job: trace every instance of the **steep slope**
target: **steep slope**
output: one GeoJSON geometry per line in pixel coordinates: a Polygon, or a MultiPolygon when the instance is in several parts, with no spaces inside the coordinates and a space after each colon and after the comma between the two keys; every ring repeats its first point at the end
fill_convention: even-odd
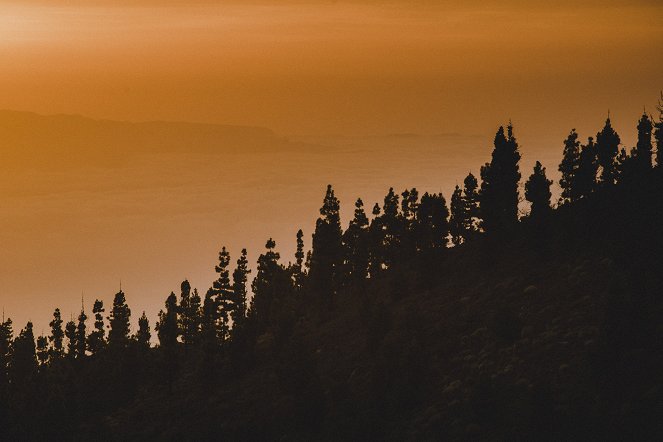
{"type": "Polygon", "coordinates": [[[149,438],[284,440],[433,439],[476,440],[657,440],[663,433],[660,415],[663,404],[663,275],[662,236],[660,227],[663,220],[662,177],[653,173],[630,185],[606,191],[574,206],[562,207],[545,226],[525,222],[513,238],[501,241],[483,239],[452,250],[432,260],[411,263],[362,288],[351,288],[338,295],[332,313],[321,318],[312,307],[305,309],[287,339],[280,339],[276,331],[262,336],[254,349],[220,362],[214,371],[183,374],[171,389],[157,388],[144,391],[132,406],[112,414],[102,424],[119,439],[144,437],[149,438]]]}

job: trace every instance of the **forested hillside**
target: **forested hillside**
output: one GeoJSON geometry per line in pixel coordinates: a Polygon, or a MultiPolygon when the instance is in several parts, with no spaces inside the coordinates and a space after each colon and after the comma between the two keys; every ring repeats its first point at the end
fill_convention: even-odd
{"type": "Polygon", "coordinates": [[[663,121],[644,114],[637,123],[638,144],[627,152],[608,119],[596,136],[582,143],[574,129],[560,145],[561,200],[551,205],[550,181],[542,164],[521,175],[519,146],[511,124],[496,131],[493,154],[477,178],[470,173],[447,199],[442,195],[389,189],[383,203],[365,208],[361,198],[354,203],[354,217],[347,227],[341,226],[338,200],[331,185],[326,190],[309,252],[300,230],[295,257],[281,257],[273,240],[269,239],[253,273],[244,253],[234,257],[222,248],[216,268],[219,278],[201,293],[186,281],[168,297],[158,318],[140,317],[138,330],[130,330],[131,310],[123,292],[116,293],[112,307],[95,301],[93,309],[68,322],[56,308],[49,335],[35,337],[32,323],[15,332],[11,320],[4,318],[0,332],[0,425],[5,439],[98,440],[404,440],[660,440],[663,434],[663,222],[663,121]],[[520,197],[529,203],[529,212],[519,217],[520,197]],[[524,195],[519,195],[519,182],[524,181],[524,195]]]}

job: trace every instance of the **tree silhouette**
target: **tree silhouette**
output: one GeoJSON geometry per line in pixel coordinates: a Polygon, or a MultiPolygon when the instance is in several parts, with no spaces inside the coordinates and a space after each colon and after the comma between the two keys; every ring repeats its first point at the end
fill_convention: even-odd
{"type": "Polygon", "coordinates": [[[52,351],[51,359],[55,360],[60,358],[64,355],[64,350],[63,341],[65,336],[62,325],[63,325],[63,321],[61,317],[61,313],[59,308],[56,308],[53,314],[53,320],[48,324],[51,328],[51,336],[50,334],[49,339],[51,346],[51,353],[52,351]]]}
{"type": "Polygon", "coordinates": [[[402,244],[404,233],[404,225],[402,217],[399,216],[399,196],[395,193],[393,188],[390,188],[388,194],[384,197],[383,212],[381,219],[381,236],[379,246],[381,250],[381,264],[384,269],[391,267],[395,262],[399,254],[402,250],[402,244]]]}
{"type": "Polygon", "coordinates": [[[78,318],[78,322],[76,332],[76,354],[77,358],[84,358],[86,355],[87,346],[86,325],[87,316],[82,308],[80,314],[78,318]]]}
{"type": "Polygon", "coordinates": [[[510,123],[505,134],[503,126],[499,128],[495,136],[491,162],[484,165],[481,169],[481,175],[482,181],[480,195],[480,206],[484,229],[488,232],[502,233],[513,228],[517,221],[518,207],[518,183],[521,177],[518,164],[521,156],[518,150],[518,145],[513,134],[513,128],[510,123]]]}
{"type": "Polygon", "coordinates": [[[110,329],[108,335],[108,343],[110,347],[115,349],[125,347],[129,341],[130,337],[130,321],[131,311],[126,302],[124,291],[120,290],[114,297],[113,304],[109,317],[110,329]]]}
{"type": "Polygon", "coordinates": [[[648,170],[652,168],[652,153],[653,149],[652,142],[652,135],[653,123],[647,114],[644,112],[637,125],[638,135],[637,142],[633,157],[635,158],[636,170],[640,173],[646,172],[648,170]]]}
{"type": "Polygon", "coordinates": [[[452,242],[454,245],[458,245],[462,243],[466,234],[466,229],[470,222],[468,219],[469,212],[465,204],[465,200],[461,189],[457,184],[451,197],[449,226],[452,242]]]}
{"type": "Polygon", "coordinates": [[[480,223],[479,192],[478,194],[478,182],[475,176],[471,173],[469,173],[464,180],[463,196],[464,200],[464,204],[467,212],[466,217],[468,224],[465,228],[466,232],[472,233],[478,231],[480,223]]]}
{"type": "Polygon", "coordinates": [[[369,222],[363,207],[363,202],[359,197],[355,204],[354,216],[343,236],[343,243],[345,258],[345,277],[348,283],[351,282],[356,283],[366,278],[368,273],[369,257],[368,245],[369,237],[369,222]]]}
{"type": "Polygon", "coordinates": [[[166,310],[161,310],[159,313],[159,320],[155,327],[159,341],[161,347],[167,350],[173,350],[177,344],[178,332],[178,315],[177,296],[172,291],[165,301],[165,306],[166,310]]]}
{"type": "Polygon", "coordinates": [[[558,169],[560,170],[561,176],[559,183],[562,190],[561,197],[561,202],[572,203],[578,200],[579,197],[577,181],[577,176],[581,160],[580,142],[578,139],[578,135],[573,128],[564,142],[563,157],[558,169]]]}
{"type": "Polygon", "coordinates": [[[320,212],[321,216],[317,219],[315,231],[313,235],[309,277],[314,290],[322,296],[322,301],[329,305],[336,288],[336,280],[342,264],[342,234],[340,222],[340,204],[334,193],[332,186],[328,185],[325,197],[320,212]]]}
{"type": "Polygon", "coordinates": [[[180,309],[179,320],[179,331],[182,337],[182,341],[186,352],[199,341],[200,330],[202,321],[201,310],[201,299],[196,289],[191,294],[191,286],[187,279],[181,283],[180,309]]]}
{"type": "Polygon", "coordinates": [[[229,268],[230,262],[230,254],[223,246],[219,256],[219,264],[214,267],[219,276],[213,283],[213,288],[218,311],[217,322],[217,336],[221,343],[228,339],[229,333],[229,322],[230,314],[234,308],[233,299],[233,292],[230,279],[230,272],[229,268]]]}
{"type": "Polygon", "coordinates": [[[589,137],[586,145],[582,146],[579,165],[575,178],[575,186],[578,197],[587,197],[596,190],[597,184],[598,163],[597,154],[597,148],[592,137],[589,137]]]}
{"type": "Polygon", "coordinates": [[[65,335],[67,339],[67,351],[66,355],[68,359],[72,360],[77,357],[78,343],[77,344],[78,337],[76,324],[73,319],[66,323],[65,328],[65,335]]]}
{"type": "Polygon", "coordinates": [[[13,337],[12,320],[8,318],[5,321],[3,316],[3,320],[0,324],[0,393],[2,392],[2,388],[6,385],[8,381],[9,369],[11,357],[12,343],[13,337]]]}
{"type": "Polygon", "coordinates": [[[92,311],[95,319],[94,325],[94,329],[88,337],[88,348],[91,354],[97,354],[102,350],[105,344],[105,327],[103,313],[105,312],[102,301],[97,299],[94,303],[92,311]]]}
{"type": "Polygon", "coordinates": [[[151,334],[149,325],[149,321],[144,311],[138,321],[138,330],[136,334],[136,340],[140,348],[144,349],[149,348],[150,344],[151,334]]]}
{"type": "Polygon", "coordinates": [[[382,239],[383,235],[382,228],[381,209],[378,203],[375,203],[372,210],[372,214],[373,218],[370,222],[369,229],[368,243],[369,265],[369,273],[372,278],[376,277],[382,269],[381,265],[382,261],[381,255],[382,251],[382,239]]]}
{"type": "Polygon", "coordinates": [[[305,256],[304,249],[303,232],[300,228],[296,235],[296,242],[295,263],[292,270],[293,276],[293,282],[296,288],[300,290],[303,288],[305,272],[304,271],[304,262],[305,256]]]}
{"type": "Polygon", "coordinates": [[[614,184],[617,178],[616,158],[619,152],[620,137],[611,126],[610,118],[607,118],[603,129],[597,135],[596,140],[596,144],[598,163],[601,168],[600,183],[603,185],[609,185],[614,184]]]}
{"type": "Polygon", "coordinates": [[[525,185],[525,199],[531,203],[531,207],[530,218],[537,220],[546,217],[549,213],[551,209],[550,203],[551,195],[550,187],[553,181],[547,179],[545,169],[538,160],[534,167],[533,173],[529,178],[525,185]]]}
{"type": "MultiPolygon", "coordinates": [[[[233,302],[234,307],[232,311],[233,331],[233,335],[244,327],[247,314],[247,289],[248,275],[252,271],[248,269],[247,249],[242,249],[240,257],[237,261],[236,266],[232,276],[233,280],[232,286],[233,302]]],[[[298,251],[297,255],[299,270],[301,273],[301,261],[303,261],[303,249],[300,250],[298,241],[298,251]]],[[[298,234],[298,238],[300,238],[301,229],[298,234]]]]}
{"type": "Polygon", "coordinates": [[[288,287],[290,280],[285,269],[277,262],[280,258],[280,254],[275,251],[276,243],[270,238],[265,245],[267,251],[259,256],[256,276],[252,283],[252,289],[254,294],[251,306],[249,312],[249,318],[254,332],[258,335],[266,331],[272,323],[273,312],[280,307],[276,304],[282,300],[288,287]]]}

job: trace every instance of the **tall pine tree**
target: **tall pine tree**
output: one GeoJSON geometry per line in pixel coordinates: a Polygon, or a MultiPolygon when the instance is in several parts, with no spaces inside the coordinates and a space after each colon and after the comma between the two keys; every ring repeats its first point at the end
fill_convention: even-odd
{"type": "Polygon", "coordinates": [[[234,308],[233,297],[233,292],[231,284],[229,267],[230,263],[230,254],[223,246],[219,256],[219,264],[215,266],[215,270],[219,276],[213,283],[213,287],[218,310],[217,337],[222,344],[229,336],[229,321],[231,312],[234,308]]]}
{"type": "Polygon", "coordinates": [[[124,292],[121,290],[114,295],[113,305],[109,317],[110,329],[108,335],[108,346],[114,349],[125,347],[129,341],[130,337],[130,322],[131,310],[127,304],[124,292]]]}
{"type": "Polygon", "coordinates": [[[586,145],[582,146],[579,165],[575,178],[575,187],[578,198],[586,197],[596,190],[598,169],[599,168],[597,154],[597,148],[593,138],[589,137],[586,145]]]}
{"type": "Polygon", "coordinates": [[[518,219],[518,184],[521,177],[518,164],[521,157],[518,149],[518,145],[513,133],[513,126],[509,124],[506,135],[503,127],[500,127],[495,136],[491,162],[484,165],[481,170],[481,176],[482,180],[480,196],[480,207],[485,231],[500,233],[511,229],[516,223],[518,219]]]}
{"type": "Polygon", "coordinates": [[[12,322],[9,318],[5,320],[3,315],[2,322],[0,322],[0,394],[4,386],[8,383],[9,377],[9,369],[11,357],[13,336],[12,322]]]}
{"type": "Polygon", "coordinates": [[[566,203],[571,203],[576,202],[579,196],[576,182],[577,180],[576,176],[580,167],[580,142],[578,139],[578,135],[573,128],[564,142],[563,157],[559,167],[561,175],[559,183],[562,190],[560,201],[566,203]]]}
{"type": "Polygon", "coordinates": [[[469,223],[467,218],[468,214],[468,211],[465,205],[465,200],[461,189],[457,184],[451,197],[449,226],[452,242],[454,245],[458,245],[462,243],[466,234],[466,228],[469,223]]]}
{"type": "Polygon", "coordinates": [[[285,269],[278,263],[281,254],[275,251],[276,243],[270,238],[265,245],[267,251],[259,256],[256,276],[252,283],[252,289],[254,294],[249,312],[249,318],[255,334],[261,334],[269,327],[272,317],[273,304],[277,302],[279,287],[279,282],[285,269]]]}
{"type": "Polygon", "coordinates": [[[50,334],[49,339],[51,346],[51,359],[54,360],[60,359],[64,354],[64,348],[63,343],[65,335],[63,328],[63,321],[61,317],[61,313],[59,308],[56,308],[53,314],[53,320],[49,324],[51,328],[51,336],[50,334]]]}
{"type": "Polygon", "coordinates": [[[105,344],[105,327],[103,314],[105,311],[103,305],[103,301],[97,299],[94,303],[92,311],[95,320],[94,325],[94,329],[90,334],[88,338],[88,347],[91,354],[97,354],[102,350],[105,344]]]}
{"type": "MultiPolygon", "coordinates": [[[[243,328],[246,320],[247,312],[247,284],[249,271],[248,266],[247,252],[246,249],[242,249],[240,257],[237,261],[236,266],[233,272],[233,282],[232,286],[233,302],[234,307],[232,311],[233,331],[233,335],[243,328]]],[[[301,269],[301,263],[303,260],[303,247],[300,251],[299,242],[298,243],[297,264],[301,269]]],[[[301,229],[298,234],[298,238],[300,238],[301,229]]]]}
{"type": "Polygon", "coordinates": [[[178,315],[177,296],[172,291],[165,301],[165,306],[166,310],[161,310],[159,313],[159,320],[155,327],[161,348],[168,350],[171,350],[175,348],[177,344],[178,332],[178,315]]]}
{"type": "Polygon", "coordinates": [[[76,358],[77,354],[78,346],[78,342],[77,328],[73,318],[65,324],[65,335],[67,339],[67,358],[72,360],[76,358]]]}
{"type": "Polygon", "coordinates": [[[469,173],[462,184],[464,185],[463,192],[464,204],[467,211],[466,218],[468,224],[465,228],[466,231],[470,233],[475,232],[479,230],[480,220],[478,182],[475,176],[471,173],[469,173]]]}
{"type": "Polygon", "coordinates": [[[358,198],[355,204],[354,216],[343,236],[343,241],[345,261],[345,279],[356,283],[365,279],[368,273],[369,257],[369,222],[365,212],[362,199],[358,198]]]}
{"type": "Polygon", "coordinates": [[[596,141],[596,147],[598,163],[601,168],[600,181],[601,185],[611,185],[615,183],[617,179],[617,164],[616,159],[619,152],[620,138],[616,131],[612,128],[610,118],[608,117],[602,130],[597,134],[596,141]]]}
{"type": "Polygon", "coordinates": [[[149,321],[144,310],[141,316],[138,321],[138,330],[135,338],[137,343],[140,348],[145,349],[149,348],[150,344],[151,334],[150,330],[149,321]]]}
{"type": "Polygon", "coordinates": [[[525,199],[531,203],[531,208],[530,217],[537,220],[545,218],[551,210],[550,202],[551,196],[550,188],[552,181],[547,179],[545,169],[538,160],[534,167],[533,173],[529,178],[525,185],[525,199]]]}
{"type": "Polygon", "coordinates": [[[82,308],[81,312],[78,318],[78,322],[76,332],[76,356],[79,358],[84,358],[86,355],[87,346],[86,325],[87,316],[82,308]]]}
{"type": "Polygon", "coordinates": [[[186,352],[199,341],[200,335],[200,331],[202,320],[200,308],[201,308],[201,299],[196,289],[191,293],[191,286],[188,280],[184,280],[181,284],[180,306],[179,323],[179,331],[182,337],[182,342],[186,352]]]}
{"type": "Polygon", "coordinates": [[[326,193],[313,236],[309,277],[314,291],[322,296],[324,303],[329,304],[335,291],[338,278],[339,278],[342,264],[342,233],[340,221],[340,204],[334,193],[332,186],[328,185],[326,193]]]}

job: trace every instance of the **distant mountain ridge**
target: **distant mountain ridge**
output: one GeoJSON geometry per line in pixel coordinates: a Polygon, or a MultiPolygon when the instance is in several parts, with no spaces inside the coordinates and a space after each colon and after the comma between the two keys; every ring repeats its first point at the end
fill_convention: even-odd
{"type": "Polygon", "coordinates": [[[0,110],[0,154],[4,162],[27,161],[33,162],[46,159],[50,162],[59,159],[71,161],[82,159],[101,160],[138,153],[224,153],[282,149],[289,145],[288,141],[279,137],[269,128],[200,123],[159,121],[134,122],[94,119],[77,115],[42,115],[31,112],[0,110]]]}

